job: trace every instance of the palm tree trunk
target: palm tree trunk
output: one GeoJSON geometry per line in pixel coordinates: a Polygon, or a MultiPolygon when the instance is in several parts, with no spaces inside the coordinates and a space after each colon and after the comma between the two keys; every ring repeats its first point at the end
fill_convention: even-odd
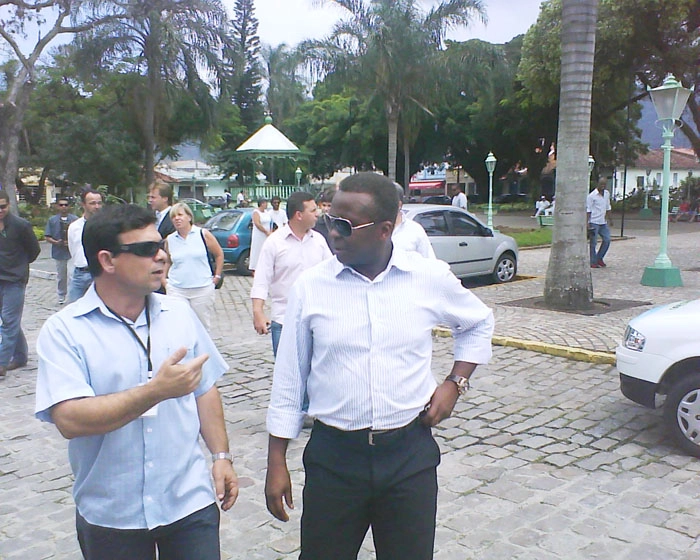
{"type": "Polygon", "coordinates": [[[560,109],[557,148],[556,195],[555,224],[544,293],[545,302],[549,307],[561,309],[590,309],[593,304],[593,292],[586,235],[586,198],[589,188],[588,160],[590,140],[591,98],[598,0],[563,0],[561,43],[562,47],[560,109]]]}
{"type": "Polygon", "coordinates": [[[398,134],[399,112],[398,107],[391,105],[388,102],[386,108],[387,113],[388,133],[388,159],[387,172],[388,176],[392,181],[396,181],[396,166],[397,156],[398,134]]]}
{"type": "Polygon", "coordinates": [[[403,142],[404,158],[404,193],[408,193],[410,191],[408,189],[410,181],[410,143],[408,137],[408,135],[404,134],[403,142]]]}

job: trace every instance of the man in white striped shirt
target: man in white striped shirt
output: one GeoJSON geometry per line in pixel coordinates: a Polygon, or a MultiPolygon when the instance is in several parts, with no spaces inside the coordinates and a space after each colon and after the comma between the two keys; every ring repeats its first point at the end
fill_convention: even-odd
{"type": "Polygon", "coordinates": [[[287,442],[300,434],[304,416],[304,399],[308,394],[308,414],[316,419],[304,456],[306,478],[301,529],[302,560],[355,559],[369,526],[372,530],[378,558],[431,559],[433,554],[437,492],[436,468],[441,457],[430,428],[449,416],[476,366],[490,360],[493,313],[454,277],[445,263],[393,248],[391,238],[398,207],[398,196],[391,180],[375,173],[359,173],[343,180],[326,219],[336,257],[304,272],[291,289],[276,363],[267,421],[269,440],[266,498],[268,510],[279,520],[289,520],[285,507],[293,507],[292,488],[286,461],[287,442]],[[449,375],[438,386],[431,371],[432,329],[439,324],[451,327],[454,338],[454,364],[449,375]]]}

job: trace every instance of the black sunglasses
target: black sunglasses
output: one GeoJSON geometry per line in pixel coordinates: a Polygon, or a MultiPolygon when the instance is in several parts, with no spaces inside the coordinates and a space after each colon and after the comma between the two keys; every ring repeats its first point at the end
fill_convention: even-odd
{"type": "Polygon", "coordinates": [[[150,241],[119,245],[116,249],[112,251],[113,255],[117,255],[121,253],[129,253],[139,257],[147,257],[151,258],[155,257],[160,250],[164,250],[165,244],[165,240],[163,239],[159,241],[150,241]]]}
{"type": "Polygon", "coordinates": [[[326,226],[329,231],[334,230],[343,237],[351,237],[353,230],[361,229],[375,225],[375,222],[371,222],[355,226],[348,220],[344,218],[333,216],[329,214],[325,214],[322,216],[326,226]]]}
{"type": "Polygon", "coordinates": [[[0,204],[0,210],[4,210],[8,208],[9,205],[7,204],[0,204]]]}

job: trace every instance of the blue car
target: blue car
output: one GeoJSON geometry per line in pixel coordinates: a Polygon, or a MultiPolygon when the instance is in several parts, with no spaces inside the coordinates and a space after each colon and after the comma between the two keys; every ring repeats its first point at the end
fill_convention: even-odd
{"type": "Polygon", "coordinates": [[[252,220],[253,208],[241,208],[221,211],[212,217],[203,226],[212,233],[222,248],[224,255],[224,262],[233,265],[239,274],[248,275],[252,272],[248,269],[253,224],[252,220]]]}

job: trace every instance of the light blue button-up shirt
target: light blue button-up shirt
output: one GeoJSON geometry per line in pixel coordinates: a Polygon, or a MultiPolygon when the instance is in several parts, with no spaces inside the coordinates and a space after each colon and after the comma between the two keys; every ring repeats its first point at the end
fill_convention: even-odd
{"type": "MultiPolygon", "coordinates": [[[[156,416],[139,418],[107,434],[74,438],[69,441],[69,457],[75,478],[74,497],[78,511],[90,524],[121,529],[148,529],[170,524],[215,502],[209,471],[199,441],[200,428],[196,398],[206,393],[228,368],[209,336],[186,302],[153,293],[150,297],[150,315],[151,357],[155,375],[165,359],[181,346],[187,349],[186,361],[204,353],[209,353],[200,384],[192,394],[160,402],[156,416]]],[[[42,328],[37,343],[39,362],[36,393],[36,417],[51,422],[50,407],[66,400],[120,392],[147,382],[148,370],[146,353],[126,326],[108,310],[92,285],[84,297],[48,319],[42,328]]],[[[132,325],[145,347],[148,334],[146,319],[144,311],[132,325]]]]}
{"type": "Polygon", "coordinates": [[[432,329],[439,324],[451,327],[454,339],[454,360],[480,364],[487,363],[491,356],[491,340],[494,324],[492,311],[460,283],[444,262],[394,248],[392,256],[385,270],[372,280],[343,265],[335,258],[327,260],[301,274],[291,290],[275,366],[267,423],[268,433],[281,438],[296,438],[300,432],[304,416],[304,393],[309,397],[308,414],[326,424],[343,430],[376,429],[393,429],[406,425],[418,415],[429,401],[437,385],[431,370],[432,348],[432,329]]]}

